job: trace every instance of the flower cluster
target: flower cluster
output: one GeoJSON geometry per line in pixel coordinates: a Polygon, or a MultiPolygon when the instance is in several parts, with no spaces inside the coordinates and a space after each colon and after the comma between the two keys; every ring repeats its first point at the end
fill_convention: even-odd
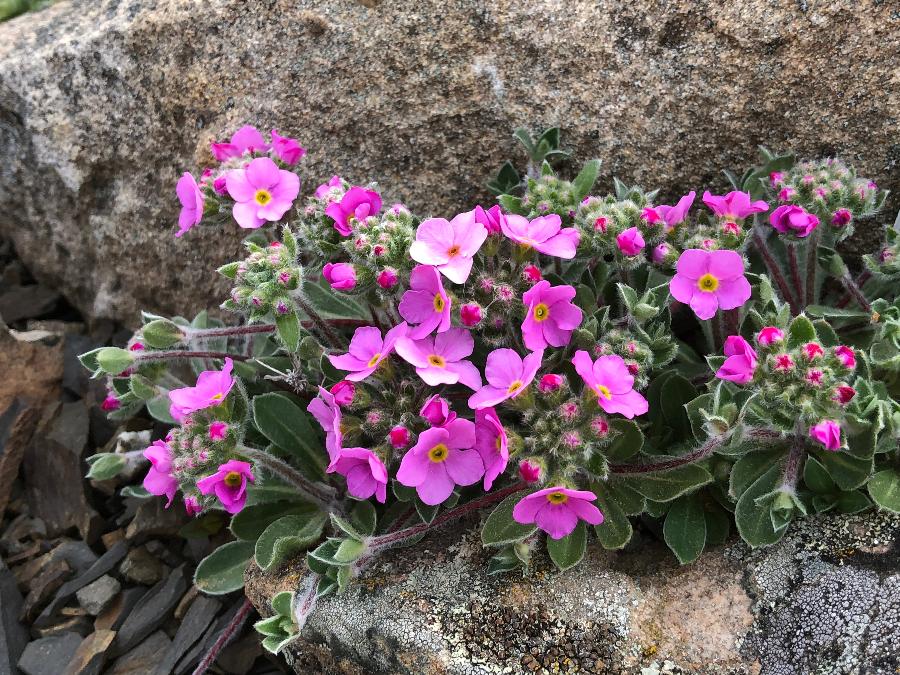
{"type": "Polygon", "coordinates": [[[280,316],[294,312],[294,305],[290,295],[298,288],[304,272],[296,259],[296,246],[291,238],[286,238],[286,244],[274,241],[265,246],[261,246],[251,241],[244,242],[249,254],[243,261],[228,264],[218,269],[220,274],[234,281],[234,285],[229,298],[221,306],[229,311],[245,313],[254,321],[273,314],[280,316]]]}

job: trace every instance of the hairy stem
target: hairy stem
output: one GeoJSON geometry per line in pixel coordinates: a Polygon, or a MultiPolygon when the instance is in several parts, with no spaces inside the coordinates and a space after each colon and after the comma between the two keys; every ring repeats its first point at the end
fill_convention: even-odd
{"type": "Polygon", "coordinates": [[[721,312],[716,314],[710,321],[712,329],[713,341],[713,351],[718,352],[722,347],[724,343],[721,312]]]}
{"type": "Polygon", "coordinates": [[[343,509],[334,498],[334,490],[330,486],[320,483],[315,483],[307,479],[298,471],[285,462],[264,451],[242,445],[238,450],[270,472],[293,486],[306,497],[322,506],[325,510],[341,514],[343,509]]]}
{"type": "Polygon", "coordinates": [[[739,309],[732,309],[724,312],[727,335],[739,335],[739,328],[740,324],[739,309]]]}
{"type": "MultiPolygon", "coordinates": [[[[622,475],[649,473],[663,471],[699,461],[708,457],[729,440],[733,432],[728,432],[720,436],[712,437],[690,453],[658,462],[639,465],[613,464],[609,466],[610,473],[622,475]]],[[[754,429],[747,432],[747,436],[761,440],[767,439],[772,440],[782,437],[781,433],[767,429],[754,429]]]]}
{"type": "Polygon", "coordinates": [[[222,359],[230,358],[236,361],[246,361],[250,358],[242,354],[211,351],[166,350],[164,351],[153,351],[135,352],[134,358],[135,362],[187,359],[191,358],[222,359]]]}
{"type": "Polygon", "coordinates": [[[192,675],[203,675],[212,665],[218,657],[221,651],[236,637],[253,608],[250,600],[245,598],[240,608],[194,671],[192,675]]]}
{"type": "Polygon", "coordinates": [[[225,336],[233,336],[275,332],[276,328],[274,324],[254,324],[249,325],[222,327],[206,329],[194,329],[184,328],[188,338],[192,340],[197,340],[225,336]]]}
{"type": "MultiPolygon", "coordinates": [[[[861,272],[855,281],[851,281],[861,295],[862,293],[861,289],[871,276],[871,272],[867,269],[861,272]]],[[[854,294],[850,289],[852,288],[844,281],[845,288],[847,288],[847,293],[840,299],[836,305],[837,308],[845,308],[854,298],[854,294]]]]}
{"type": "Polygon", "coordinates": [[[310,319],[328,341],[333,348],[342,348],[343,344],[339,336],[333,331],[329,325],[300,293],[298,293],[293,296],[297,304],[310,319]]]}
{"type": "MultiPolygon", "coordinates": [[[[871,313],[872,309],[871,305],[863,293],[859,285],[847,274],[841,280],[848,293],[848,297],[855,299],[857,303],[864,311],[871,313]]],[[[845,307],[848,303],[843,304],[839,304],[838,307],[845,307]]]]}
{"type": "Polygon", "coordinates": [[[790,271],[792,283],[799,299],[798,307],[798,311],[803,309],[808,304],[808,300],[805,296],[803,290],[803,286],[800,273],[797,252],[795,243],[788,243],[787,248],[790,271]]]}
{"type": "Polygon", "coordinates": [[[770,276],[775,282],[781,293],[783,300],[789,304],[793,315],[798,315],[797,303],[788,283],[780,267],[768,249],[764,240],[758,229],[754,227],[753,234],[753,240],[756,248],[763,260],[770,276]]]}
{"type": "Polygon", "coordinates": [[[406,539],[423,533],[484,507],[501,501],[510,495],[523,490],[528,486],[524,482],[519,482],[506,488],[485,495],[441,514],[430,523],[424,523],[369,539],[368,543],[370,552],[374,553],[406,539]]]}
{"type": "Polygon", "coordinates": [[[795,437],[794,442],[791,447],[786,463],[782,479],[782,489],[791,492],[795,489],[799,475],[800,466],[805,455],[805,438],[798,433],[795,437]]]}
{"type": "Polygon", "coordinates": [[[295,594],[292,609],[293,619],[298,630],[302,630],[309,616],[312,612],[316,605],[318,585],[320,578],[318,573],[312,572],[304,578],[302,583],[295,594]]]}
{"type": "Polygon", "coordinates": [[[816,294],[818,271],[818,249],[820,238],[820,231],[817,227],[809,236],[806,243],[807,249],[807,257],[805,305],[816,304],[817,300],[816,294]]]}

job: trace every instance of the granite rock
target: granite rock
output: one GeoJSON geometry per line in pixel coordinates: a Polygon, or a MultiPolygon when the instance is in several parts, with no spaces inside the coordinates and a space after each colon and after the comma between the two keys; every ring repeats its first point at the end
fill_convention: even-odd
{"type": "MultiPolygon", "coordinates": [[[[705,553],[696,563],[680,568],[665,548],[647,535],[623,552],[605,552],[594,542],[580,566],[560,575],[543,555],[538,555],[529,577],[486,575],[487,552],[481,548],[477,527],[449,528],[433,534],[414,548],[388,552],[363,573],[343,595],[320,600],[300,639],[286,646],[286,656],[296,672],[359,674],[402,673],[473,675],[513,672],[610,672],[639,675],[643,672],[672,672],[696,675],[779,675],[798,673],[889,673],[900,666],[895,636],[900,596],[900,516],[872,513],[854,516],[817,516],[794,524],[780,544],[753,551],[739,541],[705,553]]],[[[296,589],[305,573],[302,560],[267,575],[251,565],[245,590],[262,615],[270,614],[269,599],[278,591],[296,589]]]]}
{"type": "Polygon", "coordinates": [[[725,187],[721,168],[742,169],[755,160],[759,142],[811,156],[838,153],[897,195],[900,148],[895,132],[900,101],[900,16],[891,2],[831,0],[774,4],[766,0],[724,3],[707,0],[565,3],[555,0],[485,1],[207,0],[200,12],[190,0],[74,0],[0,25],[0,233],[7,234],[39,281],[62,292],[88,317],[112,317],[136,324],[140,307],[168,313],[202,309],[224,297],[224,285],[210,270],[234,257],[242,231],[233,226],[172,238],[178,212],[173,188],[180,173],[208,160],[208,143],[247,122],[298,136],[309,150],[305,190],[336,172],[355,182],[379,181],[388,203],[404,200],[418,213],[447,216],[486,197],[482,186],[504,159],[517,153],[510,132],[515,126],[560,126],[577,159],[603,158],[602,185],[609,189],[611,176],[669,190],[725,187]]]}

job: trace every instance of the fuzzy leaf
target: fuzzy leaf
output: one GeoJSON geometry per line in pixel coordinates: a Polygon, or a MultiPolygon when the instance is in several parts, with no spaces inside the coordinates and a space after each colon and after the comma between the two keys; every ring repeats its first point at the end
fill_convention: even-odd
{"type": "Polygon", "coordinates": [[[580,562],[584,555],[586,547],[586,529],[584,521],[579,521],[574,530],[568,535],[560,539],[554,539],[548,536],[546,543],[548,552],[551,559],[560,571],[565,571],[580,562]]]}
{"type": "Polygon", "coordinates": [[[300,322],[296,312],[290,312],[286,314],[276,316],[276,324],[278,335],[289,352],[295,352],[299,349],[300,335],[300,322]]]}
{"type": "Polygon", "coordinates": [[[636,423],[630,420],[615,418],[609,421],[611,429],[617,433],[613,441],[605,451],[606,457],[614,462],[627,460],[639,453],[644,445],[644,435],[636,423]]]}
{"type": "Polygon", "coordinates": [[[589,194],[595,183],[599,174],[601,162],[598,158],[585,163],[582,169],[573,181],[572,185],[575,201],[580,202],[589,194]]]}
{"type": "Polygon", "coordinates": [[[704,468],[696,464],[688,464],[662,472],[642,474],[627,477],[625,484],[651,500],[658,502],[665,502],[673,500],[680,496],[712,482],[712,475],[704,468]]]}
{"type": "Polygon", "coordinates": [[[254,555],[257,563],[261,569],[268,570],[279,566],[289,557],[307,548],[318,540],[322,533],[326,519],[325,514],[318,512],[307,515],[290,515],[282,517],[270,524],[262,533],[256,542],[254,555]]]}
{"type": "Polygon", "coordinates": [[[241,511],[232,517],[230,528],[233,534],[239,539],[255,541],[264,532],[266,528],[277,520],[287,515],[309,516],[318,511],[316,506],[300,502],[277,501],[279,502],[267,502],[250,505],[246,505],[241,511]]]}
{"type": "Polygon", "coordinates": [[[119,474],[125,466],[126,462],[123,455],[115,453],[100,453],[87,458],[89,466],[89,470],[86,477],[90,479],[99,480],[105,480],[113,478],[119,474]]]}
{"type": "Polygon", "coordinates": [[[509,496],[497,505],[485,522],[481,534],[483,546],[501,546],[520,541],[532,535],[538,529],[532,524],[528,525],[517,523],[512,516],[513,507],[526,495],[520,492],[509,496]]]}
{"type": "Polygon", "coordinates": [[[735,520],[739,534],[752,548],[773,544],[783,536],[785,529],[775,530],[770,513],[773,505],[774,498],[771,494],[781,482],[783,466],[780,462],[773,465],[745,490],[738,501],[735,510],[735,520]]]}
{"type": "Polygon", "coordinates": [[[252,413],[254,422],[258,430],[277,447],[289,453],[298,462],[298,467],[308,478],[315,480],[323,478],[327,460],[327,454],[310,422],[310,416],[287,396],[280,393],[268,393],[254,397],[252,403],[252,413]]]}
{"type": "Polygon", "coordinates": [[[596,505],[604,515],[604,521],[599,525],[593,527],[600,543],[604,549],[610,550],[621,549],[630,541],[633,531],[631,523],[623,507],[616,501],[614,492],[605,490],[603,484],[594,483],[591,490],[597,495],[596,505]]]}
{"type": "Polygon", "coordinates": [[[837,486],[842,490],[848,491],[861,487],[866,481],[872,470],[873,462],[872,458],[862,459],[854,456],[848,452],[844,451],[833,452],[825,450],[815,450],[814,455],[825,468],[837,486]]]}
{"type": "Polygon", "coordinates": [[[837,488],[824,466],[813,456],[809,456],[806,461],[803,473],[804,482],[807,487],[814,492],[820,494],[829,494],[835,492],[837,488]]]}
{"type": "Polygon", "coordinates": [[[254,548],[254,543],[245,541],[234,541],[222,545],[201,561],[195,570],[194,582],[198,589],[205,593],[212,595],[226,594],[243,588],[244,582],[244,572],[248,563],[253,556],[254,548]]]}
{"type": "Polygon", "coordinates": [[[792,320],[789,327],[788,347],[792,349],[817,339],[815,328],[811,321],[807,317],[800,315],[792,320]]]}
{"type": "Polygon", "coordinates": [[[663,529],[664,541],[675,554],[681,564],[687,564],[697,559],[702,552],[706,541],[706,519],[702,503],[696,495],[688,495],[673,502],[666,516],[663,529]]]}
{"type": "Polygon", "coordinates": [[[870,480],[867,487],[870,495],[875,502],[880,508],[896,513],[900,513],[900,472],[893,469],[886,469],[876,473],[870,480]]]}

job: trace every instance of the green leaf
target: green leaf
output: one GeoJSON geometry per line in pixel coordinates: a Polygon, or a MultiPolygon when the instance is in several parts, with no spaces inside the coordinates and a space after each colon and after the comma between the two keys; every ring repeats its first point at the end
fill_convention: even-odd
{"type": "Polygon", "coordinates": [[[149,414],[155,419],[166,424],[174,426],[179,423],[171,416],[169,411],[171,403],[168,397],[168,392],[150,399],[146,403],[146,407],[149,414]]]}
{"type": "Polygon", "coordinates": [[[861,310],[844,308],[840,308],[818,305],[810,305],[806,307],[805,312],[813,316],[827,318],[837,318],[859,320],[869,320],[870,314],[861,310]]]}
{"type": "MultiPolygon", "coordinates": [[[[712,475],[704,468],[696,464],[688,464],[661,472],[642,474],[628,477],[626,484],[649,499],[658,502],[667,502],[713,481],[712,475]]],[[[658,457],[654,460],[672,459],[665,457],[658,457]]]]}
{"type": "Polygon", "coordinates": [[[144,325],[141,331],[144,342],[151,347],[157,349],[166,349],[171,347],[184,340],[185,336],[183,329],[170,320],[164,319],[156,319],[144,325]]]}
{"type": "Polygon", "coordinates": [[[730,514],[726,510],[716,503],[713,507],[705,509],[706,533],[706,547],[718,546],[722,545],[727,541],[730,530],[731,519],[730,514]]]}
{"type": "Polygon", "coordinates": [[[779,450],[751,452],[741,457],[732,467],[729,479],[729,496],[737,501],[746,490],[776,462],[784,457],[784,450],[779,450]]]}
{"type": "Polygon", "coordinates": [[[522,215],[522,214],[527,213],[527,209],[523,207],[521,199],[512,195],[505,194],[498,197],[498,201],[504,210],[510,213],[522,215]]]}
{"type": "Polygon", "coordinates": [[[873,464],[872,458],[864,459],[858,458],[845,451],[834,452],[825,450],[816,450],[814,454],[828,472],[834,482],[841,490],[848,491],[861,487],[867,480],[872,470],[873,464]]]}
{"type": "Polygon", "coordinates": [[[101,480],[105,480],[113,478],[119,474],[125,466],[126,462],[123,455],[115,453],[100,453],[87,458],[89,466],[89,470],[86,477],[90,479],[101,480]]]}
{"type": "Polygon", "coordinates": [[[364,536],[371,536],[375,531],[377,524],[377,514],[374,505],[369,501],[358,501],[352,509],[350,515],[350,523],[357,532],[364,536]]]}
{"type": "Polygon", "coordinates": [[[773,465],[745,490],[738,501],[735,510],[735,520],[739,534],[751,547],[758,547],[773,544],[782,537],[785,529],[775,530],[770,513],[774,500],[773,492],[781,482],[782,478],[783,463],[779,462],[773,465]]]}
{"type": "Polygon", "coordinates": [[[251,407],[254,423],[261,433],[279,448],[291,454],[298,462],[298,467],[310,480],[322,479],[327,461],[327,454],[321,444],[318,436],[309,422],[310,416],[283,393],[268,393],[254,397],[251,407]]]}
{"type": "Polygon", "coordinates": [[[205,593],[212,595],[220,595],[229,593],[243,588],[244,582],[244,572],[254,553],[254,543],[245,541],[234,541],[222,545],[201,561],[195,570],[194,582],[198,589],[205,593]]]}
{"type": "Polygon", "coordinates": [[[644,446],[644,435],[636,423],[630,420],[619,418],[610,419],[610,429],[617,434],[610,445],[605,451],[606,457],[612,461],[624,461],[638,454],[644,446]]]}
{"type": "Polygon", "coordinates": [[[806,316],[800,315],[793,319],[789,326],[788,348],[793,349],[817,339],[817,335],[813,324],[806,316]]]}
{"type": "Polygon", "coordinates": [[[874,474],[867,485],[870,496],[880,508],[896,513],[900,513],[900,472],[893,469],[885,469],[874,474]]]}
{"type": "Polygon", "coordinates": [[[664,541],[675,554],[681,564],[687,564],[697,559],[702,552],[706,541],[706,516],[700,499],[695,495],[688,495],[673,502],[666,516],[663,529],[664,541]]]}
{"type": "Polygon", "coordinates": [[[597,496],[596,505],[603,514],[605,520],[600,524],[593,527],[600,543],[604,549],[611,550],[621,549],[630,541],[633,531],[631,523],[623,507],[616,501],[614,492],[605,490],[603,484],[593,483],[592,490],[597,496]]]}
{"type": "Polygon", "coordinates": [[[601,160],[595,159],[585,163],[582,169],[573,181],[572,184],[575,202],[580,202],[589,194],[595,183],[598,177],[601,164],[601,160]]]}
{"type": "Polygon", "coordinates": [[[238,513],[232,517],[230,528],[235,537],[239,539],[255,541],[263,532],[266,528],[280,518],[289,515],[310,516],[319,510],[316,506],[300,502],[277,501],[279,502],[267,502],[247,505],[238,513]]]}
{"type": "Polygon", "coordinates": [[[365,552],[366,546],[364,543],[355,539],[350,538],[342,540],[334,556],[334,560],[340,563],[349,563],[355,561],[365,552]]]}
{"type": "Polygon", "coordinates": [[[114,347],[104,347],[97,351],[95,357],[98,367],[101,371],[110,375],[117,375],[132,366],[134,359],[133,353],[123,349],[114,347]]]}
{"type": "Polygon", "coordinates": [[[525,495],[520,492],[509,496],[497,505],[485,522],[481,534],[483,546],[501,546],[520,541],[532,535],[538,529],[532,524],[527,525],[518,523],[512,517],[513,508],[525,495]]]}
{"type": "Polygon", "coordinates": [[[560,571],[564,571],[576,565],[583,558],[586,547],[586,529],[584,521],[579,520],[574,530],[568,535],[559,539],[554,539],[548,536],[546,543],[548,552],[551,559],[560,571]]]}
{"type": "Polygon", "coordinates": [[[283,617],[291,618],[291,605],[294,594],[290,591],[282,591],[273,596],[271,603],[273,611],[283,617]]]}
{"type": "Polygon", "coordinates": [[[502,165],[495,178],[487,183],[487,187],[493,194],[498,196],[510,192],[520,185],[521,179],[519,174],[512,163],[508,160],[502,165]]]}
{"type": "Polygon", "coordinates": [[[316,282],[306,281],[303,285],[303,291],[307,299],[320,316],[324,319],[369,319],[368,312],[348,294],[335,292],[323,279],[316,282]]]}
{"type": "Polygon", "coordinates": [[[286,314],[276,316],[276,324],[278,335],[289,352],[295,352],[299,349],[300,335],[300,322],[299,318],[295,312],[290,312],[286,314]]]}
{"type": "Polygon", "coordinates": [[[685,406],[691,402],[697,395],[697,390],[687,379],[677,374],[674,374],[663,382],[661,393],[661,404],[663,416],[669,427],[675,430],[678,438],[687,438],[692,435],[690,421],[685,406]]]}
{"type": "Polygon", "coordinates": [[[309,515],[290,515],[280,518],[269,525],[262,533],[256,542],[254,555],[257,563],[261,569],[266,570],[280,566],[287,558],[307,548],[318,540],[322,533],[326,519],[325,513],[316,512],[309,515]]]}
{"type": "Polygon", "coordinates": [[[811,490],[816,493],[823,494],[830,494],[836,491],[837,487],[824,466],[814,456],[809,456],[806,460],[803,475],[805,485],[811,490]]]}
{"type": "Polygon", "coordinates": [[[872,506],[870,499],[860,490],[852,490],[854,491],[842,492],[840,493],[837,500],[837,507],[840,512],[846,514],[851,514],[860,512],[872,506]]]}

